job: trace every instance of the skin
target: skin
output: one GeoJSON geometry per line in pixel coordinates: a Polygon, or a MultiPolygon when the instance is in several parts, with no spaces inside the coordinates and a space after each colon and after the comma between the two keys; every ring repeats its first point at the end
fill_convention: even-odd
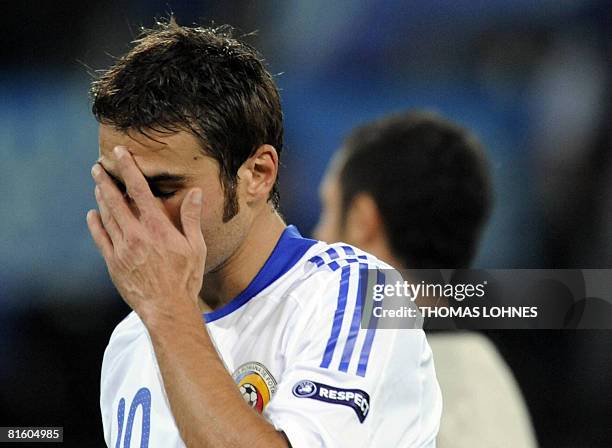
{"type": "Polygon", "coordinates": [[[112,280],[124,300],[139,315],[150,334],[172,411],[184,442],[191,447],[289,447],[286,438],[246,404],[219,357],[202,321],[201,311],[213,309],[225,304],[246,287],[268,258],[286,225],[267,200],[278,172],[278,155],[271,145],[263,145],[239,168],[238,197],[240,213],[227,223],[222,222],[224,196],[217,162],[202,153],[198,140],[192,135],[183,131],[173,134],[151,134],[152,139],[135,132],[123,133],[101,124],[99,134],[100,158],[92,169],[99,212],[91,209],[86,216],[89,230],[106,263],[112,280]],[[149,184],[144,177],[151,178],[162,173],[181,177],[149,184]],[[241,431],[235,431],[235,421],[241,421],[241,431]],[[123,194],[117,183],[125,185],[127,193],[123,194]]]}
{"type": "MultiPolygon", "coordinates": [[[[394,254],[384,224],[383,218],[373,197],[367,193],[359,193],[353,198],[346,211],[346,216],[343,216],[342,203],[342,192],[339,177],[343,163],[340,151],[338,156],[333,160],[325,176],[320,188],[320,197],[322,208],[321,214],[314,232],[315,238],[329,242],[343,241],[361,249],[375,256],[386,263],[398,269],[404,269],[408,268],[402,260],[394,254]]],[[[419,297],[415,300],[418,306],[448,306],[447,299],[419,297]]]]}
{"type": "Polygon", "coordinates": [[[339,175],[343,162],[340,151],[330,165],[322,183],[319,191],[322,208],[321,214],[314,232],[315,238],[323,241],[332,242],[342,241],[357,247],[374,255],[392,266],[401,267],[403,263],[394,255],[389,243],[382,218],[376,203],[369,193],[359,193],[353,198],[346,211],[346,216],[343,215],[339,175]]]}

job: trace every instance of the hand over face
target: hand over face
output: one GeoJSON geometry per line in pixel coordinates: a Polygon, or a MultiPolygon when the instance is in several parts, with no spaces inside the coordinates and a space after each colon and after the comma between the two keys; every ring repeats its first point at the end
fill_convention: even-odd
{"type": "Polygon", "coordinates": [[[180,305],[197,306],[198,295],[201,289],[207,252],[201,229],[202,194],[200,189],[191,190],[184,198],[180,210],[182,232],[175,227],[161,209],[147,182],[129,152],[124,147],[115,147],[119,173],[126,185],[128,200],[119,190],[101,165],[97,163],[91,171],[96,184],[95,193],[99,211],[90,210],[87,215],[87,221],[90,232],[107,265],[112,280],[122,297],[141,317],[157,312],[167,312],[180,305]],[[127,200],[134,201],[131,208],[127,200]]]}

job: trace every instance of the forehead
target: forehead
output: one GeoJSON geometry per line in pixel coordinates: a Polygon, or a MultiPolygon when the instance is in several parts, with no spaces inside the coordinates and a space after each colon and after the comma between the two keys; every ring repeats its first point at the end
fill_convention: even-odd
{"type": "Polygon", "coordinates": [[[115,163],[113,150],[115,146],[126,146],[134,157],[135,161],[142,169],[154,170],[158,169],[188,171],[195,165],[207,158],[202,152],[199,140],[192,133],[181,131],[171,134],[166,134],[155,132],[145,135],[137,131],[132,130],[125,132],[120,131],[110,126],[102,124],[99,127],[99,161],[108,169],[112,170],[115,163]]]}

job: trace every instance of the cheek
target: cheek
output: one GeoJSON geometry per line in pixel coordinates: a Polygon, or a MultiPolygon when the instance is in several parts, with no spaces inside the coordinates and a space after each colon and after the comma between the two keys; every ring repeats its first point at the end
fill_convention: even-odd
{"type": "MultiPolygon", "coordinates": [[[[171,198],[164,201],[160,201],[163,207],[165,214],[178,229],[182,229],[180,216],[181,214],[181,206],[189,190],[181,191],[171,198]]],[[[221,216],[223,203],[215,200],[215,196],[204,191],[203,198],[203,202],[201,218],[203,227],[204,227],[206,223],[211,224],[215,222],[218,216],[221,216]]]]}
{"type": "Polygon", "coordinates": [[[182,201],[182,197],[180,198],[173,198],[169,200],[162,202],[164,210],[166,215],[177,229],[181,230],[182,228],[180,216],[180,209],[182,201]]]}

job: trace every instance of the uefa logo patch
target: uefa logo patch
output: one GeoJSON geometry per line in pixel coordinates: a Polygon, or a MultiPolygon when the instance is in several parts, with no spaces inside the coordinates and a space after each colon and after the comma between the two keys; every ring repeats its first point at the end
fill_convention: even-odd
{"type": "Polygon", "coordinates": [[[234,372],[232,376],[239,388],[240,392],[247,403],[258,412],[261,413],[276,391],[277,387],[277,382],[267,368],[259,362],[249,362],[242,365],[234,372]]]}
{"type": "Polygon", "coordinates": [[[294,395],[300,398],[309,398],[317,393],[317,387],[315,383],[308,380],[304,380],[299,382],[294,386],[293,391],[294,395]]]}
{"type": "Polygon", "coordinates": [[[294,385],[292,389],[292,394],[298,398],[308,398],[327,403],[345,406],[354,410],[360,423],[363,423],[369,412],[370,406],[370,397],[368,393],[359,389],[346,389],[333,386],[308,380],[301,380],[294,385]]]}

